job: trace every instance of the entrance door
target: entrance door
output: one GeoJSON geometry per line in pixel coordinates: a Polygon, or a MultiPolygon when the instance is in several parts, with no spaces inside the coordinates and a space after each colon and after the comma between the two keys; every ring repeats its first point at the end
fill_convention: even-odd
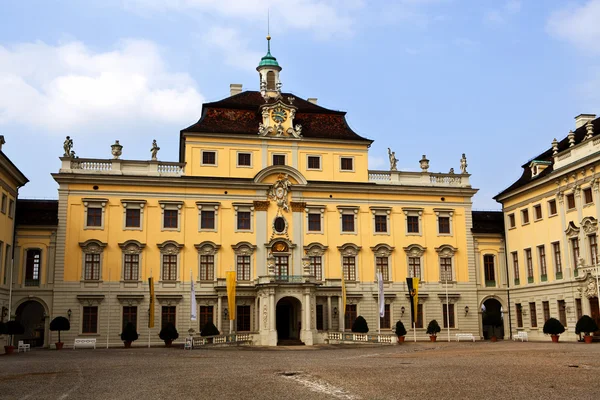
{"type": "MultiPolygon", "coordinates": [[[[589,299],[590,303],[590,308],[591,318],[595,320],[598,326],[600,327],[600,315],[598,297],[593,297],[589,299]]],[[[600,330],[594,333],[594,336],[600,336],[600,330]]]]}
{"type": "Polygon", "coordinates": [[[301,304],[296,298],[290,297],[285,297],[278,301],[276,308],[276,326],[278,337],[278,341],[280,344],[284,341],[299,341],[300,337],[300,331],[301,327],[300,322],[300,316],[301,304]]]}
{"type": "Polygon", "coordinates": [[[15,343],[22,340],[27,344],[31,344],[31,347],[44,346],[45,319],[44,316],[44,307],[39,302],[31,300],[32,301],[27,301],[19,306],[16,311],[16,320],[22,324],[24,328],[24,335],[15,335],[15,343]]]}
{"type": "Polygon", "coordinates": [[[483,303],[482,310],[482,328],[484,339],[488,340],[493,336],[501,340],[504,336],[504,328],[502,307],[499,301],[495,299],[488,299],[483,303]]]}

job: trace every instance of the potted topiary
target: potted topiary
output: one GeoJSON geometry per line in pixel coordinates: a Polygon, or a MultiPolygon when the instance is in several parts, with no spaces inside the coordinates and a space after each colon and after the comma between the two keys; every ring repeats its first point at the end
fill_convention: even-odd
{"type": "Polygon", "coordinates": [[[398,340],[398,343],[403,343],[405,340],[405,336],[407,332],[401,320],[398,320],[395,327],[395,332],[397,336],[398,340]]]}
{"type": "Polygon", "coordinates": [[[131,343],[139,338],[139,336],[136,330],[134,325],[130,322],[128,322],[124,328],[123,331],[120,336],[122,341],[124,341],[124,345],[126,349],[131,347],[131,343]]]}
{"type": "Polygon", "coordinates": [[[575,330],[576,334],[581,335],[579,334],[584,333],[584,339],[585,343],[592,343],[593,338],[592,333],[598,330],[598,326],[595,321],[591,317],[587,315],[583,315],[577,322],[575,330]]]}
{"type": "Polygon", "coordinates": [[[368,325],[366,321],[363,316],[358,316],[355,320],[352,326],[352,332],[359,333],[368,333],[369,330],[368,325]]]}
{"type": "Polygon", "coordinates": [[[52,331],[58,331],[58,340],[55,344],[57,350],[62,350],[64,343],[61,341],[60,334],[61,331],[70,331],[70,322],[66,317],[58,316],[51,321],[49,329],[52,331]]]}
{"type": "Polygon", "coordinates": [[[429,322],[426,333],[431,336],[430,337],[430,341],[435,343],[437,334],[438,333],[442,330],[441,329],[437,321],[435,319],[429,322]]]}
{"type": "Polygon", "coordinates": [[[561,322],[554,318],[549,318],[545,323],[543,327],[543,333],[551,335],[553,342],[557,343],[559,339],[559,335],[563,333],[565,329],[561,322]]]}
{"type": "Polygon", "coordinates": [[[5,335],[7,334],[7,330],[6,323],[5,323],[2,321],[0,321],[0,335],[5,335]]]}
{"type": "Polygon", "coordinates": [[[9,345],[4,347],[6,355],[14,353],[14,348],[13,343],[14,335],[20,335],[24,333],[24,328],[19,321],[12,320],[6,323],[6,332],[9,336],[9,345]]]}
{"type": "Polygon", "coordinates": [[[177,339],[179,336],[177,331],[175,327],[172,323],[167,323],[161,330],[159,334],[160,339],[164,341],[166,347],[171,347],[172,341],[177,339]]]}

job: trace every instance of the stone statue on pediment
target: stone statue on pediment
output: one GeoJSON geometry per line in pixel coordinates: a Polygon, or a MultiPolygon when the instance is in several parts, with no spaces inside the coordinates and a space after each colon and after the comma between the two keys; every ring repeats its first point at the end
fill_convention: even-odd
{"type": "Polygon", "coordinates": [[[397,164],[398,160],[395,156],[395,152],[391,151],[390,147],[389,149],[388,147],[388,153],[390,165],[390,171],[397,171],[397,164]]]}
{"type": "Polygon", "coordinates": [[[154,139],[152,144],[151,153],[151,159],[154,161],[158,160],[157,159],[157,154],[160,149],[160,147],[158,147],[156,139],[154,139]]]}
{"type": "Polygon", "coordinates": [[[69,137],[71,136],[66,136],[66,138],[63,144],[64,153],[63,157],[72,157],[71,152],[72,152],[73,144],[73,140],[69,137]]]}
{"type": "Polygon", "coordinates": [[[467,174],[467,165],[468,167],[466,156],[464,152],[460,161],[460,165],[461,173],[463,174],[467,174]]]}

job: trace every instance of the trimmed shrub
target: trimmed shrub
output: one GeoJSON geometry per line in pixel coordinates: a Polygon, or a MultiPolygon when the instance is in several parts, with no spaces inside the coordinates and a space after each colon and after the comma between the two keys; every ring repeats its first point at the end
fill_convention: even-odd
{"type": "Polygon", "coordinates": [[[579,334],[583,333],[587,336],[594,332],[598,330],[598,326],[595,321],[591,317],[587,315],[583,315],[576,324],[575,333],[579,335],[579,334]]]}
{"type": "Polygon", "coordinates": [[[545,323],[543,327],[543,332],[544,334],[555,335],[559,335],[565,332],[565,328],[564,327],[560,321],[554,318],[549,318],[545,323]]]}
{"type": "Polygon", "coordinates": [[[213,323],[209,321],[202,328],[200,334],[200,336],[213,336],[220,335],[220,333],[218,329],[213,323]]]}
{"type": "Polygon", "coordinates": [[[404,325],[401,320],[398,320],[395,327],[395,332],[398,337],[404,336],[408,333],[407,332],[405,328],[404,325]]]}
{"type": "Polygon", "coordinates": [[[58,342],[61,342],[60,336],[60,332],[63,331],[69,331],[70,329],[70,322],[67,318],[60,316],[58,316],[51,321],[49,329],[52,331],[58,331],[58,342]]]}
{"type": "Polygon", "coordinates": [[[359,333],[368,333],[369,330],[368,325],[366,321],[363,316],[358,316],[354,322],[352,326],[352,332],[359,333]]]}
{"type": "Polygon", "coordinates": [[[166,342],[176,340],[179,336],[177,331],[175,327],[172,323],[167,323],[161,330],[159,334],[160,339],[166,342]]]}
{"type": "Polygon", "coordinates": [[[0,335],[7,334],[7,330],[6,323],[2,322],[0,322],[0,335]]]}
{"type": "Polygon", "coordinates": [[[25,331],[23,326],[20,322],[13,320],[12,321],[8,321],[6,324],[7,333],[10,337],[9,343],[9,347],[13,345],[13,341],[14,335],[20,335],[24,334],[25,331]]]}
{"type": "Polygon", "coordinates": [[[136,330],[134,326],[130,321],[129,323],[127,323],[123,330],[123,331],[120,336],[122,341],[127,342],[132,342],[138,339],[139,335],[136,330]]]}
{"type": "Polygon", "coordinates": [[[434,319],[429,322],[426,333],[429,335],[436,336],[441,330],[441,329],[437,321],[434,319]]]}

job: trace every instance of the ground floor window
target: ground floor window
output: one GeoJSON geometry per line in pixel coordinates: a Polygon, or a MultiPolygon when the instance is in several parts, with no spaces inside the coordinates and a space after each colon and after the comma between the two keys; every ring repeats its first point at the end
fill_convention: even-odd
{"type": "Polygon", "coordinates": [[[583,315],[582,308],[582,302],[580,298],[576,299],[575,298],[576,306],[577,320],[579,320],[582,316],[583,315]]]}
{"type": "Polygon", "coordinates": [[[549,302],[547,301],[542,301],[543,309],[544,322],[550,319],[550,313],[549,302]]]}
{"type": "Polygon", "coordinates": [[[423,328],[424,326],[423,320],[424,322],[423,313],[423,304],[418,304],[417,309],[417,320],[415,326],[417,328],[423,328]]]}
{"type": "Polygon", "coordinates": [[[384,308],[384,316],[380,318],[380,328],[383,329],[391,329],[390,305],[385,303],[384,308]]]}
{"type": "Polygon", "coordinates": [[[345,321],[345,329],[349,330],[351,329],[353,324],[357,317],[357,305],[353,304],[347,304],[346,306],[345,321]]]}
{"type": "Polygon", "coordinates": [[[164,328],[168,323],[172,323],[175,327],[176,325],[176,306],[162,306],[161,313],[161,327],[164,328]]]}
{"type": "Polygon", "coordinates": [[[251,320],[250,307],[249,305],[241,305],[237,307],[237,313],[236,317],[237,323],[237,332],[251,331],[250,322],[251,320]]]}
{"type": "Polygon", "coordinates": [[[98,313],[98,306],[88,306],[83,308],[82,333],[97,333],[98,313]]]}
{"type": "Polygon", "coordinates": [[[523,327],[522,308],[521,304],[517,302],[516,307],[516,313],[517,323],[517,327],[523,327]]]}
{"type": "Polygon", "coordinates": [[[316,320],[317,330],[324,330],[324,323],[323,318],[324,320],[323,309],[323,305],[321,304],[317,304],[316,313],[316,320]]]}
{"type": "Polygon", "coordinates": [[[213,322],[213,306],[200,306],[199,311],[199,323],[200,329],[201,331],[208,322],[213,322]]]}
{"type": "Polygon", "coordinates": [[[451,328],[455,328],[455,305],[453,304],[444,304],[442,305],[443,311],[443,327],[446,328],[450,327],[451,328]]]}
{"type": "Polygon", "coordinates": [[[566,307],[565,300],[558,300],[558,307],[559,319],[561,323],[564,327],[568,327],[567,326],[566,307]]]}
{"type": "Polygon", "coordinates": [[[134,327],[137,331],[137,306],[124,306],[123,309],[122,328],[124,329],[127,325],[129,323],[133,324],[134,327]]]}

